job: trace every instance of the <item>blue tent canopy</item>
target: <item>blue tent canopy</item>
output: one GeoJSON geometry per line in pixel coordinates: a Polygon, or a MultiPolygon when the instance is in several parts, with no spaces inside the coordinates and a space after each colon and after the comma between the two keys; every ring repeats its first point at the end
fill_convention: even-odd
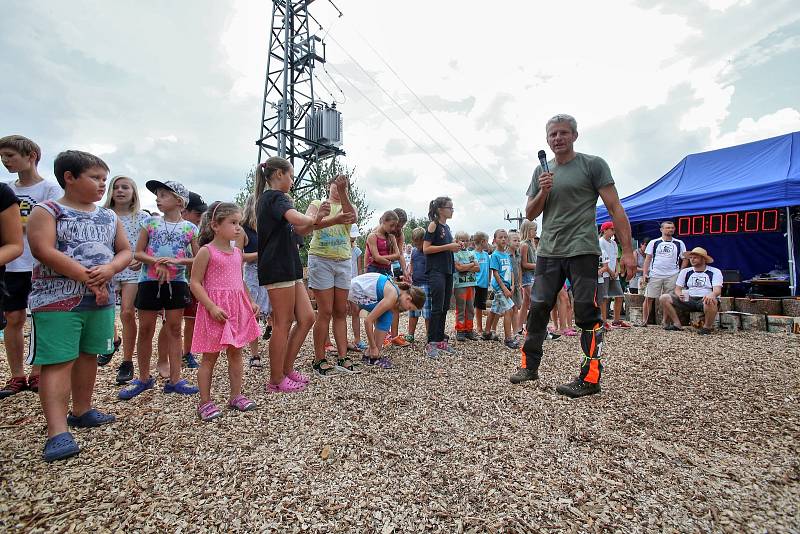
{"type": "MultiPolygon", "coordinates": [[[[665,175],[649,186],[623,199],[622,203],[631,222],[651,220],[657,221],[679,216],[782,207],[800,205],[800,131],[789,134],[727,148],[687,156],[665,175]]],[[[611,220],[604,205],[597,208],[597,224],[611,220]]]]}
{"type": "MultiPolygon", "coordinates": [[[[621,200],[630,221],[635,237],[658,237],[658,221],[686,216],[776,208],[800,207],[800,131],[737,146],[687,156],[665,175],[642,190],[621,200]]],[[[690,236],[684,238],[688,247],[703,246],[714,256],[718,267],[739,270],[744,278],[774,269],[789,268],[792,292],[797,295],[797,281],[800,277],[800,264],[795,263],[794,258],[800,256],[800,241],[792,236],[800,234],[800,219],[791,216],[787,223],[787,233],[755,233],[751,234],[690,236]]],[[[597,224],[610,220],[606,207],[600,204],[597,209],[597,224]]]]}

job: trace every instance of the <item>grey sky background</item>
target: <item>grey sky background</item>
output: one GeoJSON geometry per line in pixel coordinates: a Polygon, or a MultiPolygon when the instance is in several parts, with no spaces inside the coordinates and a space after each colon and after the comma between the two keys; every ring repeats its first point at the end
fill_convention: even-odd
{"type": "MultiPolygon", "coordinates": [[[[310,7],[327,35],[328,74],[319,70],[318,96],[329,102],[336,98],[344,119],[345,159],[377,213],[399,206],[422,217],[431,198],[445,193],[455,199],[454,229],[489,231],[505,225],[502,209],[521,210],[538,149],[545,148],[544,122],[555,113],[572,113],[580,123],[577,150],[603,156],[611,167],[621,195],[629,195],[664,174],[685,155],[800,130],[800,11],[794,1],[714,0],[531,3],[509,2],[493,5],[475,1],[403,2],[336,1],[345,16],[340,20],[327,2],[319,0],[310,7]],[[427,156],[352,87],[360,89],[431,155],[427,156]],[[373,78],[411,115],[413,121],[375,85],[373,78]],[[433,118],[402,82],[408,85],[437,116],[433,118]],[[439,120],[455,135],[457,141],[441,128],[439,120]]],[[[43,148],[42,174],[52,179],[52,159],[61,149],[80,148],[103,156],[114,173],[136,178],[145,207],[154,206],[154,198],[142,187],[147,179],[177,179],[209,201],[233,198],[257,156],[254,143],[259,127],[271,1],[38,1],[1,1],[0,33],[4,78],[0,91],[1,134],[18,133],[35,139],[43,148]]],[[[0,179],[13,179],[2,170],[0,179]]]]}

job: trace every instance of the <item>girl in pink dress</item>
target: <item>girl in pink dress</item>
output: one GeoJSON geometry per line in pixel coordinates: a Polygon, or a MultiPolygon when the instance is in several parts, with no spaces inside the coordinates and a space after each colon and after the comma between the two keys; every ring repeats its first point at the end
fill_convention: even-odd
{"type": "Polygon", "coordinates": [[[243,375],[242,348],[262,335],[256,320],[258,308],[252,301],[243,283],[243,260],[242,251],[231,243],[239,240],[243,231],[240,225],[242,214],[240,208],[232,203],[219,202],[211,205],[203,217],[199,241],[201,247],[194,260],[191,276],[190,289],[199,303],[192,344],[192,352],[204,354],[198,375],[201,401],[197,413],[203,421],[209,421],[221,415],[221,411],[211,398],[211,381],[215,365],[222,349],[226,351],[230,389],[229,408],[240,411],[253,410],[257,405],[241,393],[243,375]]]}

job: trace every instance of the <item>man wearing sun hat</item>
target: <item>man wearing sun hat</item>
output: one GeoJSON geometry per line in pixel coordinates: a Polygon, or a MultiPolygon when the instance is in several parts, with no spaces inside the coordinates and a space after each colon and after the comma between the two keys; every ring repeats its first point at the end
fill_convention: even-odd
{"type": "Polygon", "coordinates": [[[708,265],[714,261],[704,248],[696,247],[686,253],[686,257],[690,260],[691,266],[681,270],[677,277],[674,295],[667,294],[661,295],[660,300],[664,312],[665,330],[682,330],[675,308],[691,311],[705,313],[704,326],[698,330],[698,334],[704,335],[711,333],[716,315],[719,307],[718,303],[723,287],[723,276],[720,269],[708,265]]]}

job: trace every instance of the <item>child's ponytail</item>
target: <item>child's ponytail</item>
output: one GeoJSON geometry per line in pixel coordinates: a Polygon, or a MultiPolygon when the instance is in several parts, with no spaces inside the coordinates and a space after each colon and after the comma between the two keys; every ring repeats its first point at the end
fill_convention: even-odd
{"type": "Polygon", "coordinates": [[[438,197],[430,202],[428,214],[429,220],[434,221],[438,221],[439,217],[439,212],[437,211],[447,203],[452,201],[450,197],[438,197]]]}

